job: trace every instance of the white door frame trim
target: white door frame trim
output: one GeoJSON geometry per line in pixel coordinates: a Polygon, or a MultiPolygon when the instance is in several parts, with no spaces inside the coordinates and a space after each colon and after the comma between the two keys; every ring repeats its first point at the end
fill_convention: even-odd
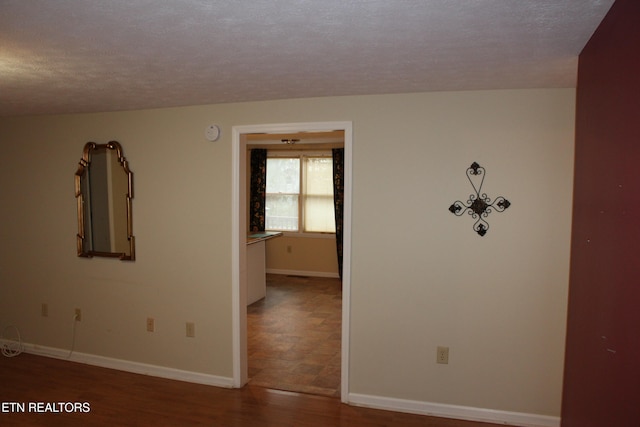
{"type": "Polygon", "coordinates": [[[248,380],[246,309],[246,266],[246,221],[246,142],[242,135],[254,133],[290,133],[320,131],[344,130],[344,204],[342,304],[341,371],[341,400],[348,404],[349,384],[350,303],[352,193],[352,152],[353,141],[352,122],[344,122],[320,122],[250,125],[241,125],[232,127],[232,171],[232,341],[233,363],[233,386],[240,389],[248,380]]]}

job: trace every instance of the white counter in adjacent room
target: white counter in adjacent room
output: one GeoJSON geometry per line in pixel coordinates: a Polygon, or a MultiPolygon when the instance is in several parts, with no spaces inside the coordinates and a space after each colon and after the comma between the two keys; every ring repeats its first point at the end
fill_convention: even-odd
{"type": "Polygon", "coordinates": [[[256,232],[248,235],[247,242],[247,306],[266,297],[266,240],[281,236],[283,232],[256,232]]]}

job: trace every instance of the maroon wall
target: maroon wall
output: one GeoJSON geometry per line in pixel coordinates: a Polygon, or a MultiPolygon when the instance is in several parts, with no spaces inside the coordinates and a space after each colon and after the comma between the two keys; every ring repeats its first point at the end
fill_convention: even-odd
{"type": "Polygon", "coordinates": [[[575,172],[569,306],[562,412],[562,427],[640,427],[640,0],[617,0],[581,54],[579,61],[577,97],[575,172]]]}

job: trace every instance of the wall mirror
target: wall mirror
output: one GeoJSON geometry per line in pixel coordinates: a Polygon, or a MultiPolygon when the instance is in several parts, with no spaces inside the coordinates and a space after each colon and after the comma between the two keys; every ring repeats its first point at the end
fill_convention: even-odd
{"type": "Polygon", "coordinates": [[[135,241],[132,231],[133,174],[129,169],[120,144],[116,141],[111,141],[106,144],[98,144],[91,142],[86,143],[75,177],[75,192],[77,200],[78,225],[77,244],[77,252],[79,257],[111,257],[133,261],[135,257],[135,241]]]}

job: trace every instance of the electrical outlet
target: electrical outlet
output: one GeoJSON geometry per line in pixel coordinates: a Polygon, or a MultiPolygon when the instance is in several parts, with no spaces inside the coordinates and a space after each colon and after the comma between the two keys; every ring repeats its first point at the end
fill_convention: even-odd
{"type": "Polygon", "coordinates": [[[82,316],[81,309],[77,308],[75,310],[75,321],[81,322],[80,321],[82,320],[82,316]]]}
{"type": "Polygon", "coordinates": [[[153,318],[147,318],[146,327],[148,332],[154,332],[155,328],[155,322],[153,318]]]}
{"type": "Polygon", "coordinates": [[[186,336],[189,337],[195,337],[195,324],[192,322],[187,322],[186,325],[186,336]]]}
{"type": "Polygon", "coordinates": [[[44,303],[42,303],[41,308],[41,313],[42,317],[48,317],[48,304],[44,303]]]}
{"type": "Polygon", "coordinates": [[[449,356],[449,347],[438,346],[437,349],[437,355],[436,362],[439,364],[448,364],[449,356]]]}

